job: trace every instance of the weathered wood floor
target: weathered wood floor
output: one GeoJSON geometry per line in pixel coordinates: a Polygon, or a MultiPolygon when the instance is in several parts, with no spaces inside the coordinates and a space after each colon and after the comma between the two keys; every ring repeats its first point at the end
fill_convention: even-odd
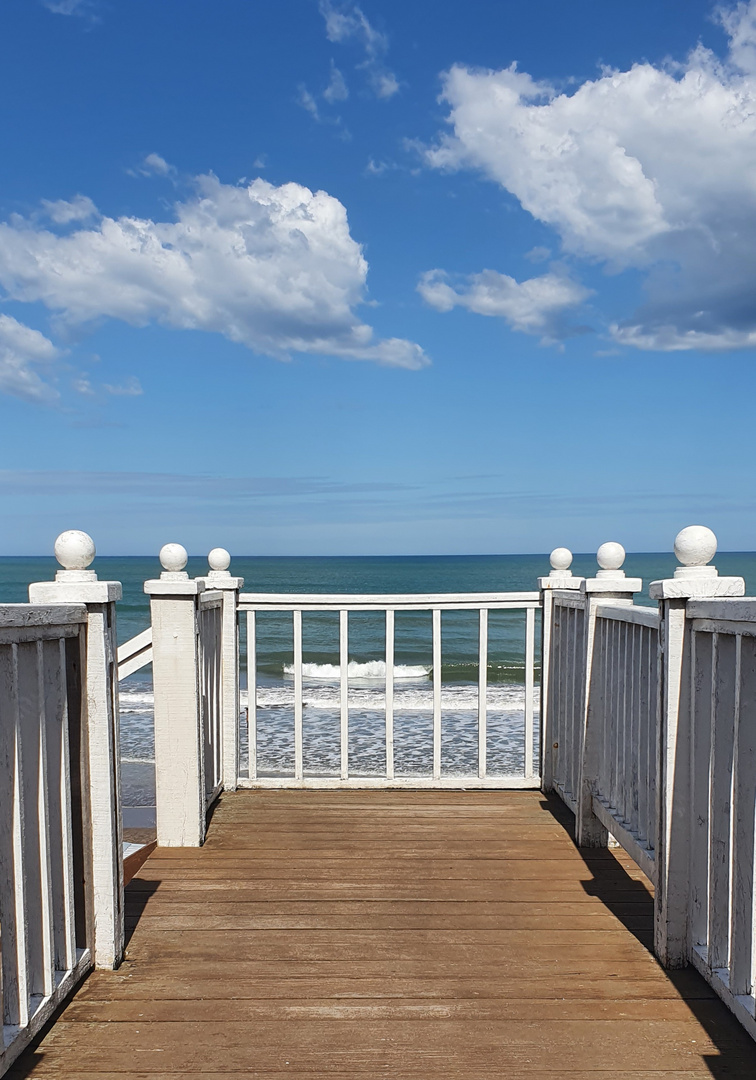
{"type": "Polygon", "coordinates": [[[530,792],[243,792],[223,797],[214,814],[208,841],[201,850],[157,849],[128,889],[128,916],[133,935],[121,970],[93,974],[41,1044],[14,1067],[10,1076],[102,1080],[107,1077],[311,1080],[332,1076],[402,1080],[587,1077],[591,1080],[692,1080],[699,1077],[756,1078],[756,1046],[698,976],[690,970],[669,978],[647,950],[653,913],[645,880],[626,856],[597,851],[582,857],[571,841],[571,816],[560,803],[530,792]]]}

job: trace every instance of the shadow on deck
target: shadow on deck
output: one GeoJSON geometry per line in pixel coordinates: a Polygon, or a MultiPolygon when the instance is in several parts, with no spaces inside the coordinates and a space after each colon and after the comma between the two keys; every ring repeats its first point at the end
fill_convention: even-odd
{"type": "Polygon", "coordinates": [[[15,1063],[10,1078],[194,1077],[214,1080],[240,1073],[255,1080],[310,1080],[330,1076],[431,1080],[440,1077],[586,1077],[590,1080],[740,1078],[756,1077],[756,1046],[694,971],[665,973],[650,952],[653,910],[649,883],[624,853],[577,850],[572,841],[572,816],[562,803],[533,792],[244,792],[222,796],[203,849],[157,849],[126,891],[130,940],[125,962],[117,972],[95,972],[40,1043],[15,1063]]]}

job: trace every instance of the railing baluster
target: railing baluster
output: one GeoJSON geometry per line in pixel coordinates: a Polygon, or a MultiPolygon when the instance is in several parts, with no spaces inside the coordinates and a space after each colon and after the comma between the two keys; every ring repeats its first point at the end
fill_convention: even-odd
{"type": "Polygon", "coordinates": [[[649,731],[650,719],[648,705],[648,685],[650,681],[650,665],[655,662],[655,651],[652,652],[652,631],[645,627],[639,627],[638,649],[636,655],[638,684],[635,693],[638,722],[637,752],[637,829],[640,837],[650,847],[653,843],[650,836],[648,811],[649,731]]]}
{"type": "Polygon", "coordinates": [[[29,1022],[29,982],[27,904],[27,880],[25,870],[26,841],[25,834],[23,758],[21,745],[18,664],[18,645],[12,644],[0,647],[0,683],[5,691],[0,698],[0,807],[10,807],[11,833],[0,828],[0,924],[3,936],[0,956],[2,963],[3,1025],[23,1027],[29,1022]]]}
{"type": "Polygon", "coordinates": [[[24,845],[24,872],[27,884],[27,896],[29,984],[28,989],[31,996],[47,996],[52,990],[52,947],[49,908],[49,883],[45,810],[41,785],[44,768],[42,740],[44,720],[41,696],[38,642],[18,645],[18,674],[19,698],[23,703],[20,728],[23,783],[24,845]]]}
{"type": "Polygon", "coordinates": [[[712,703],[710,800],[709,896],[708,964],[711,969],[725,968],[729,961],[730,857],[730,827],[733,744],[736,710],[736,686],[738,681],[739,651],[736,647],[737,639],[733,634],[716,634],[712,703]]]}
{"type": "Polygon", "coordinates": [[[340,666],[340,774],[342,780],[346,780],[348,776],[348,748],[349,734],[348,719],[349,715],[348,708],[348,614],[347,610],[340,610],[339,616],[340,666]]]}
{"type": "Polygon", "coordinates": [[[488,610],[482,607],[479,612],[479,661],[478,710],[478,778],[485,778],[487,766],[487,676],[488,654],[488,610]]]}
{"type": "Polygon", "coordinates": [[[293,615],[294,706],[295,775],[296,780],[303,780],[303,699],[302,676],[302,610],[294,610],[293,615]]]}
{"type": "Polygon", "coordinates": [[[441,665],[441,610],[434,608],[432,614],[433,664],[433,779],[439,779],[441,775],[441,680],[442,676],[441,665]]]}
{"type": "Polygon", "coordinates": [[[526,611],[525,677],[525,702],[524,723],[525,745],[524,759],[525,777],[530,779],[533,775],[534,712],[534,671],[535,649],[535,610],[529,607],[526,611]]]}
{"type": "Polygon", "coordinates": [[[75,962],[75,926],[73,880],[73,844],[71,832],[71,804],[67,706],[65,688],[65,639],[44,642],[44,697],[47,722],[47,759],[49,798],[48,807],[50,836],[51,892],[53,904],[54,964],[56,970],[63,972],[71,969],[75,962]]]}
{"type": "Polygon", "coordinates": [[[733,995],[754,995],[754,948],[755,944],[754,903],[756,896],[755,852],[756,836],[754,810],[756,803],[756,725],[753,721],[753,710],[756,703],[756,638],[743,636],[740,640],[741,649],[740,668],[740,702],[734,770],[732,860],[733,872],[731,938],[731,955],[729,987],[733,995]]]}
{"type": "Polygon", "coordinates": [[[256,614],[254,609],[246,612],[247,620],[247,642],[246,661],[248,706],[247,711],[248,745],[248,774],[250,779],[257,779],[257,697],[256,632],[256,614]]]}
{"type": "Polygon", "coordinates": [[[389,780],[394,779],[394,665],[395,643],[395,623],[394,610],[387,608],[386,613],[385,663],[386,667],[385,698],[385,732],[386,754],[386,775],[389,780]]]}
{"type": "Polygon", "coordinates": [[[638,834],[638,768],[639,722],[638,680],[640,672],[640,645],[644,627],[632,625],[629,627],[630,637],[630,658],[626,676],[629,686],[629,710],[626,734],[625,765],[630,774],[626,816],[632,831],[638,834]]]}

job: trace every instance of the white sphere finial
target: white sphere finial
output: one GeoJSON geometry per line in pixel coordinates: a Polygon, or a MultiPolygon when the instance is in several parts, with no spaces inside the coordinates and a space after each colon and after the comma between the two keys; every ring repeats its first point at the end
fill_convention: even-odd
{"type": "Polygon", "coordinates": [[[597,552],[597,560],[601,570],[611,573],[616,573],[620,570],[625,560],[626,554],[625,550],[622,545],[616,542],[606,542],[600,546],[597,552]]]}
{"type": "Polygon", "coordinates": [[[674,552],[680,564],[675,571],[675,577],[681,577],[702,576],[707,577],[717,575],[716,568],[708,565],[715,555],[717,550],[717,538],[713,531],[705,526],[693,525],[682,529],[678,534],[674,543],[674,552]]]}
{"type": "Polygon", "coordinates": [[[569,569],[573,560],[573,556],[571,551],[565,547],[557,547],[551,552],[550,559],[550,563],[553,571],[560,574],[566,573],[569,569]]]}
{"type": "Polygon", "coordinates": [[[159,553],[159,559],[162,566],[166,572],[173,574],[182,572],[188,561],[188,555],[186,549],[181,545],[177,543],[168,543],[162,547],[159,553]]]}
{"type": "Polygon", "coordinates": [[[674,552],[680,564],[687,567],[701,567],[709,563],[715,556],[717,549],[717,537],[711,529],[698,525],[692,525],[683,529],[678,533],[674,543],[674,552]]]}
{"type": "Polygon", "coordinates": [[[55,541],[54,549],[55,557],[65,571],[86,571],[95,558],[96,551],[93,539],[86,533],[79,530],[69,530],[60,534],[55,541]]]}
{"type": "Polygon", "coordinates": [[[221,547],[216,547],[211,550],[208,555],[208,563],[211,571],[218,572],[227,572],[230,565],[231,557],[228,551],[221,547]]]}

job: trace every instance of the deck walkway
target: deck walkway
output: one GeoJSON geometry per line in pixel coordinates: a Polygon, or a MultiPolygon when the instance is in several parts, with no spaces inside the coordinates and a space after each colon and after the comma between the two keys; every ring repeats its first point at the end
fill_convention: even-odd
{"type": "Polygon", "coordinates": [[[332,1076],[405,1080],[586,1077],[590,1080],[693,1080],[700,1077],[756,1077],[756,1045],[692,970],[668,977],[648,951],[653,910],[646,880],[623,853],[577,851],[571,839],[571,816],[561,803],[532,792],[268,792],[223,795],[203,849],[157,849],[127,890],[131,942],[120,970],[93,973],[38,1048],[20,1059],[9,1076],[90,1080],[247,1077],[256,1080],[318,1080],[332,1076]]]}

